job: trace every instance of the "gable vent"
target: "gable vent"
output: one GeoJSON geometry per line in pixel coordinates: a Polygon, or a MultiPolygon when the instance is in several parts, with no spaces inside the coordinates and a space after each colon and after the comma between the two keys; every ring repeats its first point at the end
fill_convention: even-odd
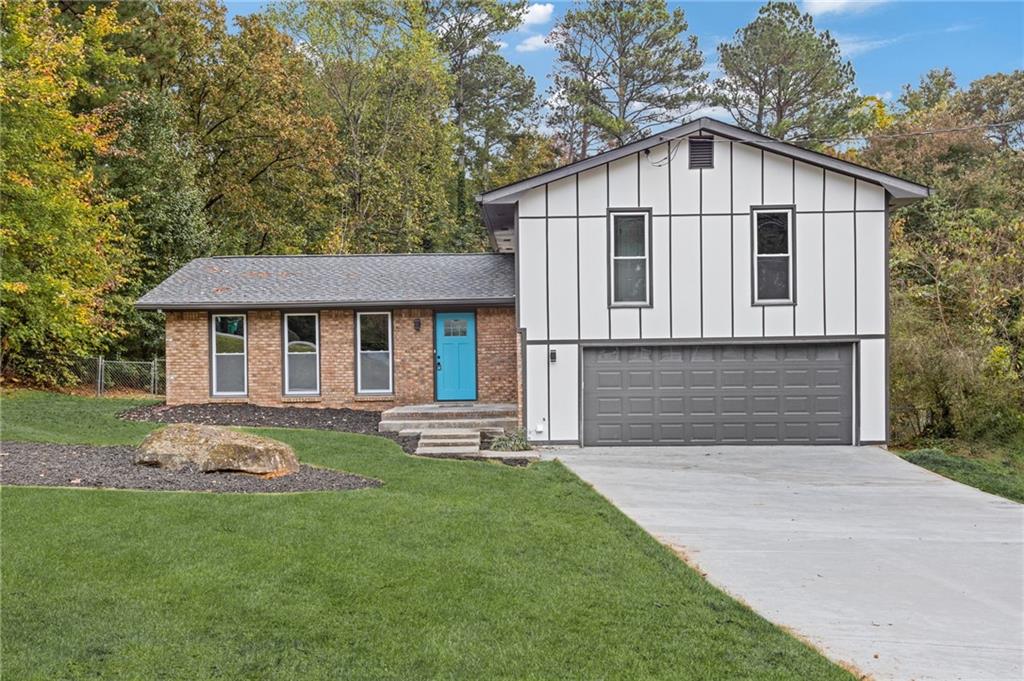
{"type": "Polygon", "coordinates": [[[689,138],[689,169],[710,168],[714,168],[714,140],[710,138],[689,138]]]}

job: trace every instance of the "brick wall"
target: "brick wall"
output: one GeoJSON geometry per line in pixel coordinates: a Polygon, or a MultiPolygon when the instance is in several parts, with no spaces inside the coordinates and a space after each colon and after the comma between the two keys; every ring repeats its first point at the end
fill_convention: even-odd
{"type": "Polygon", "coordinates": [[[166,343],[165,347],[166,369],[166,400],[169,405],[203,402],[209,400],[209,330],[207,312],[187,312],[168,312],[166,316],[166,343]]]}
{"type": "MultiPolygon", "coordinates": [[[[344,407],[379,410],[402,404],[428,403],[434,400],[434,368],[433,311],[425,309],[401,309],[392,311],[394,395],[356,395],[355,374],[355,312],[351,310],[320,310],[320,374],[321,396],[287,396],[283,395],[282,313],[275,310],[255,310],[247,312],[248,397],[215,398],[210,395],[209,319],[207,312],[168,312],[166,318],[167,404],[178,404],[220,401],[245,402],[271,406],[288,405],[303,406],[344,407]],[[417,318],[421,329],[415,328],[417,318]]],[[[520,372],[514,309],[510,308],[482,308],[477,310],[478,374],[478,396],[480,402],[518,402],[520,372]]]]}
{"type": "Polygon", "coordinates": [[[478,308],[476,312],[477,329],[478,399],[483,402],[502,402],[515,403],[517,399],[518,376],[517,361],[517,337],[515,321],[515,312],[513,308],[478,308]]]}

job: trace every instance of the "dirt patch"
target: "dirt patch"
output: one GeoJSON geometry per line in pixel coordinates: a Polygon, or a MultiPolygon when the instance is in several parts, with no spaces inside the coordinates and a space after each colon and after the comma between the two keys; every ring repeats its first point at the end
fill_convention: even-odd
{"type": "Polygon", "coordinates": [[[197,466],[188,466],[178,471],[134,464],[137,448],[125,446],[95,446],[0,442],[0,483],[7,485],[35,485],[69,487],[251,493],[266,493],[350,490],[381,486],[380,481],[334,470],[302,465],[295,474],[269,479],[243,473],[201,472],[197,466]]]}
{"type": "Polygon", "coordinates": [[[271,407],[246,404],[191,404],[174,406],[160,405],[150,405],[132,408],[120,413],[121,418],[134,421],[149,421],[165,423],[189,423],[230,426],[257,427],[279,427],[323,430],[370,435],[388,438],[398,443],[406,453],[415,453],[417,437],[403,437],[390,433],[380,433],[377,429],[381,418],[379,412],[339,408],[271,407]]]}

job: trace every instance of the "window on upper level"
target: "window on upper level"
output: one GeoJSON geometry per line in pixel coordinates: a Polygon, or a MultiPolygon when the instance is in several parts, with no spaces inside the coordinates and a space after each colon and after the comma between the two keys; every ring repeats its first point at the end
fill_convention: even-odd
{"type": "Polygon", "coordinates": [[[619,211],[610,213],[610,262],[609,267],[611,283],[610,292],[610,305],[615,306],[633,307],[650,305],[651,278],[650,263],[650,214],[645,211],[619,211]]]}
{"type": "Polygon", "coordinates": [[[752,243],[753,300],[754,304],[790,304],[794,302],[793,219],[793,212],[790,208],[782,209],[756,208],[752,212],[753,245],[752,243]]]}

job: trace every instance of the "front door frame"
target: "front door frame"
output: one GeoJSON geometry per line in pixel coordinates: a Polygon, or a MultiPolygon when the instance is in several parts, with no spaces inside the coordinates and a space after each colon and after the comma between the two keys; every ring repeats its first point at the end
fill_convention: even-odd
{"type": "Polygon", "coordinates": [[[474,308],[467,309],[454,309],[434,310],[433,317],[432,351],[434,394],[435,401],[444,402],[478,401],[479,397],[479,316],[474,308]],[[470,399],[443,399],[438,396],[440,387],[437,368],[438,352],[437,342],[438,334],[438,317],[442,314],[467,314],[473,316],[474,366],[474,396],[470,399]]]}

